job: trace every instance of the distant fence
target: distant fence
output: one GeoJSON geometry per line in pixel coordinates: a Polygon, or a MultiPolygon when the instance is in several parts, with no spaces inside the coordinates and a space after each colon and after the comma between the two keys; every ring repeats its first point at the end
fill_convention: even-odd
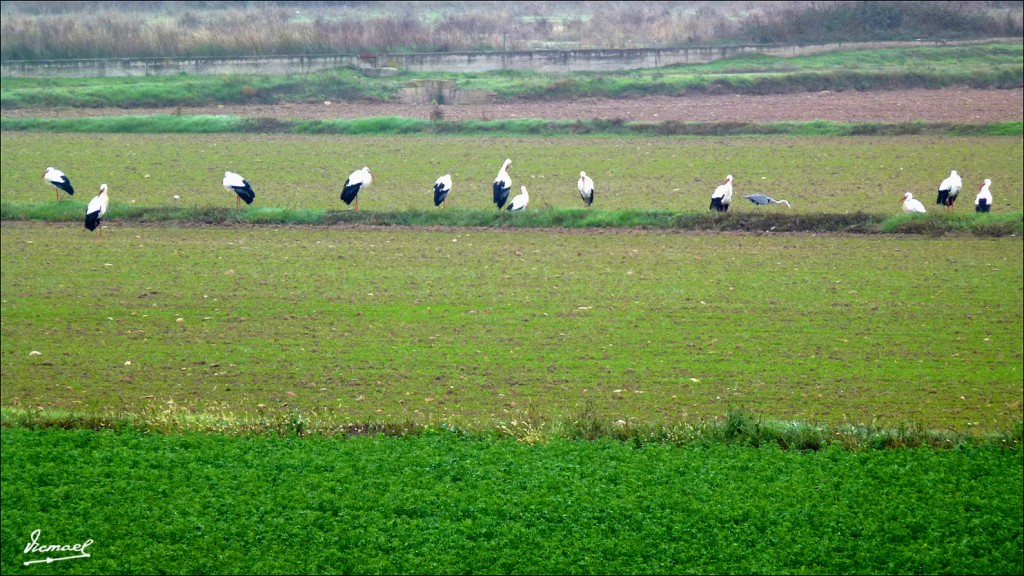
{"type": "Polygon", "coordinates": [[[739,55],[760,54],[782,57],[803,56],[833,51],[881,48],[978,44],[995,42],[1023,43],[1020,37],[951,41],[856,42],[786,45],[750,45],[707,47],[644,49],[540,50],[497,52],[465,52],[302,56],[155,58],[6,61],[0,62],[0,77],[106,77],[186,74],[199,75],[236,74],[278,74],[305,73],[344,67],[368,69],[394,68],[426,72],[481,72],[505,69],[544,72],[608,71],[710,62],[739,55]]]}

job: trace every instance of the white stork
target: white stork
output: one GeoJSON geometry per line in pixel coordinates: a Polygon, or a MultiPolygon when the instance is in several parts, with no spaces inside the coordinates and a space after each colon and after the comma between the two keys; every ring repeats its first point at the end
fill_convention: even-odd
{"type": "Polygon", "coordinates": [[[508,206],[508,211],[521,211],[525,209],[529,201],[529,195],[525,186],[521,186],[521,192],[512,199],[508,206]]]}
{"type": "Polygon", "coordinates": [[[506,159],[492,185],[493,193],[493,201],[499,210],[503,208],[508,198],[512,183],[508,170],[512,164],[512,159],[506,159]]]}
{"type": "Polygon", "coordinates": [[[764,194],[754,194],[742,196],[756,205],[760,206],[772,204],[783,204],[790,208],[792,207],[787,200],[776,200],[764,194]]]}
{"type": "Polygon", "coordinates": [[[733,189],[732,185],[733,177],[730,173],[722,184],[718,186],[712,195],[711,203],[709,209],[721,212],[726,212],[731,204],[733,189]]]}
{"type": "Polygon", "coordinates": [[[100,191],[89,203],[86,209],[85,224],[85,228],[91,232],[100,227],[100,237],[102,234],[101,221],[107,210],[108,204],[107,186],[105,183],[100,186],[100,191]]]}
{"type": "Polygon", "coordinates": [[[358,194],[361,188],[369,186],[372,181],[372,175],[369,168],[364,166],[364,167],[351,173],[345,182],[343,188],[340,198],[346,205],[350,205],[354,203],[354,209],[359,212],[358,194]]]}
{"type": "Polygon", "coordinates": [[[950,175],[941,182],[938,188],[938,192],[936,204],[946,206],[950,211],[962,187],[962,180],[956,170],[952,170],[950,175]]]}
{"type": "Polygon", "coordinates": [[[247,205],[252,203],[255,197],[255,193],[251,186],[250,182],[238,174],[226,170],[223,180],[223,185],[226,189],[236,193],[236,208],[240,207],[240,201],[244,200],[247,205]]]}
{"type": "Polygon", "coordinates": [[[44,174],[44,179],[56,188],[57,200],[61,201],[63,197],[62,191],[69,196],[74,196],[74,190],[68,178],[63,172],[52,167],[48,167],[44,174]]]}
{"type": "Polygon", "coordinates": [[[981,188],[975,199],[975,208],[976,212],[983,213],[989,212],[992,204],[992,195],[989,188],[991,184],[991,179],[985,179],[981,188]]]}
{"type": "Polygon", "coordinates": [[[588,209],[589,209],[594,199],[594,183],[592,179],[585,174],[582,170],[580,173],[580,177],[577,183],[578,190],[583,201],[588,209]]]}
{"type": "Polygon", "coordinates": [[[446,203],[446,198],[452,187],[452,179],[450,174],[445,174],[437,179],[433,185],[434,197],[434,202],[435,206],[445,207],[446,203]]]}
{"type": "Polygon", "coordinates": [[[900,201],[903,207],[903,211],[907,213],[926,213],[926,210],[923,204],[919,201],[913,198],[913,194],[907,191],[900,201]]]}

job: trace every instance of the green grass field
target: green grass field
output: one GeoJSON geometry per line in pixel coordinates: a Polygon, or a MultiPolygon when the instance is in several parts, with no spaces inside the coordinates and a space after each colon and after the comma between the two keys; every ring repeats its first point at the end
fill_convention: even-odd
{"type": "Polygon", "coordinates": [[[779,573],[796,574],[887,573],[1010,574],[1022,571],[1022,451],[987,448],[945,451],[926,449],[855,452],[834,449],[813,453],[714,444],[681,448],[661,445],[638,449],[616,441],[576,442],[558,441],[535,447],[507,440],[479,441],[445,432],[405,438],[328,438],[230,437],[214,434],[171,435],[4,428],[2,433],[2,568],[5,573],[46,574],[182,573],[186,574],[257,573],[465,574],[480,573],[779,573]],[[47,554],[23,552],[33,530],[41,530],[40,543],[69,545],[90,540],[90,558],[24,566],[23,562],[47,558],[47,554]]]}
{"type": "Polygon", "coordinates": [[[92,237],[77,224],[4,224],[3,231],[3,405],[67,410],[144,412],[175,408],[206,413],[296,412],[334,422],[450,421],[483,429],[531,411],[551,419],[571,418],[589,405],[604,419],[645,423],[712,419],[739,405],[774,419],[888,425],[919,423],[929,428],[1004,430],[1021,417],[1022,244],[1017,236],[1003,239],[684,234],[626,231],[574,233],[538,230],[413,230],[342,228],[190,228],[110,225],[103,239],[92,237]]]}
{"type": "Polygon", "coordinates": [[[363,136],[114,134],[68,134],[5,132],[0,148],[0,185],[5,203],[34,203],[55,201],[54,189],[41,178],[48,165],[66,172],[85,203],[105,181],[112,202],[148,206],[234,207],[235,197],[220,185],[225,169],[248,177],[257,194],[253,207],[320,210],[341,210],[340,189],[350,172],[368,165],[375,181],[360,197],[363,210],[385,212],[433,208],[431,187],[435,179],[448,171],[455,181],[448,206],[472,209],[492,209],[490,186],[505,158],[513,159],[511,174],[515,191],[524,184],[530,192],[532,209],[582,207],[575,185],[580,171],[586,171],[596,182],[595,208],[606,210],[640,209],[706,213],[712,191],[729,174],[734,174],[734,212],[786,210],[778,206],[760,208],[748,203],[741,195],[761,193],[793,202],[792,213],[854,213],[899,214],[902,194],[911,190],[935,212],[934,197],[938,183],[954,168],[963,176],[965,188],[957,212],[972,212],[974,196],[984,178],[991,179],[996,213],[1024,211],[1024,177],[1018,167],[1024,160],[1024,146],[1020,137],[950,137],[928,136],[874,137],[697,137],[621,138],[576,136],[548,137],[363,136]]]}

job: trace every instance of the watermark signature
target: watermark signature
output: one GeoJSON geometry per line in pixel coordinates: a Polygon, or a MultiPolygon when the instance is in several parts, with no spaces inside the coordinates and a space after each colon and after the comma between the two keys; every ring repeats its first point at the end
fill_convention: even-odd
{"type": "Polygon", "coordinates": [[[37,529],[31,533],[31,541],[25,546],[24,554],[35,553],[75,553],[74,555],[59,557],[48,557],[43,559],[24,561],[25,566],[37,563],[50,563],[65,560],[85,558],[89,558],[90,554],[85,552],[86,548],[95,542],[90,538],[84,542],[72,545],[50,544],[40,544],[39,539],[41,535],[41,530],[37,529]]]}

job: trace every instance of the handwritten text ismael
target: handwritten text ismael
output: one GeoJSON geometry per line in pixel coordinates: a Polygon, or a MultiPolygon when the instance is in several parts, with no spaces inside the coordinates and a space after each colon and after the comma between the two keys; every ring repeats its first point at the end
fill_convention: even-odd
{"type": "Polygon", "coordinates": [[[38,562],[48,562],[76,558],[88,558],[90,555],[84,551],[94,542],[92,538],[80,543],[71,545],[51,544],[40,544],[39,539],[41,535],[41,530],[37,529],[31,533],[31,538],[24,551],[25,554],[34,553],[72,553],[76,555],[64,558],[47,558],[46,560],[30,561],[25,563],[28,564],[38,562]]]}

